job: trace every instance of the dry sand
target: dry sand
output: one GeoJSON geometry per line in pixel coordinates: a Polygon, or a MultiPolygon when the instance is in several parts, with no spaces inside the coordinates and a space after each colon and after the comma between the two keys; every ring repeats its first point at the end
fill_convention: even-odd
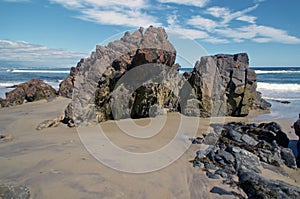
{"type": "MultiPolygon", "coordinates": [[[[209,180],[200,168],[193,168],[189,160],[193,159],[199,146],[193,145],[178,159],[173,163],[162,169],[148,173],[134,174],[118,171],[110,168],[101,163],[90,154],[83,145],[75,128],[69,128],[63,125],[39,131],[35,130],[36,126],[41,122],[48,119],[52,119],[62,114],[69,100],[64,98],[58,98],[49,102],[41,101],[14,107],[0,109],[0,135],[13,135],[14,141],[0,143],[0,184],[6,183],[26,185],[30,187],[32,198],[152,198],[232,198],[233,196],[222,196],[210,193],[210,189],[214,186],[230,188],[222,184],[220,180],[209,180]]],[[[173,140],[180,121],[180,115],[176,113],[170,113],[167,118],[165,125],[158,134],[149,139],[137,139],[124,134],[113,120],[102,123],[101,127],[112,142],[116,145],[129,151],[143,153],[159,149],[173,140]]],[[[198,135],[209,130],[210,119],[199,119],[199,126],[196,131],[198,135]]],[[[286,169],[293,177],[288,180],[299,186],[299,171],[286,169]]],[[[290,127],[292,121],[278,121],[286,132],[293,131],[290,127]]],[[[150,119],[135,120],[136,125],[145,126],[150,124],[150,119]]],[[[226,121],[248,121],[248,118],[226,118],[226,121]]],[[[186,131],[192,131],[187,123],[186,131]]],[[[284,176],[279,178],[285,180],[284,176]]],[[[293,137],[292,133],[288,136],[293,137]]],[[[126,121],[123,122],[126,127],[126,121]]]]}

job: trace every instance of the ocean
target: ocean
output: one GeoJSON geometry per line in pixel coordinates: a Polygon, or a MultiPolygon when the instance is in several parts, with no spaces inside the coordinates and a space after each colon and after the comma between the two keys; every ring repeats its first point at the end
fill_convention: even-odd
{"type": "MultiPolygon", "coordinates": [[[[296,120],[300,111],[300,67],[250,67],[256,71],[258,80],[258,86],[257,90],[262,93],[264,98],[268,100],[272,104],[271,113],[262,115],[261,115],[256,119],[261,120],[284,119],[291,119],[296,120]],[[289,101],[289,104],[284,104],[277,101],[289,101]]],[[[21,68],[16,68],[0,67],[0,97],[5,98],[5,93],[13,89],[11,87],[20,83],[25,82],[33,78],[41,79],[55,88],[58,89],[59,83],[69,75],[70,68],[21,68]]],[[[182,68],[180,72],[190,71],[193,69],[191,68],[182,68]]]]}

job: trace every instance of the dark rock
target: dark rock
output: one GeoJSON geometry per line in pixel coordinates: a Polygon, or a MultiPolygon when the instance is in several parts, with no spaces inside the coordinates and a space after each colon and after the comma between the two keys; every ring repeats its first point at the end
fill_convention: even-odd
{"type": "Polygon", "coordinates": [[[299,138],[299,139],[297,143],[297,148],[298,154],[296,160],[297,164],[297,168],[298,166],[300,169],[300,115],[299,113],[299,118],[297,120],[293,125],[294,131],[295,129],[295,133],[299,138]]]}
{"type": "Polygon", "coordinates": [[[33,79],[29,81],[18,85],[15,89],[11,91],[6,93],[6,99],[0,101],[1,105],[1,107],[5,107],[23,104],[25,102],[30,102],[37,101],[43,99],[50,99],[56,97],[56,90],[49,85],[45,83],[41,80],[35,79],[33,79]]]}
{"type": "Polygon", "coordinates": [[[197,160],[194,160],[193,163],[193,167],[200,167],[201,165],[201,161],[197,160]]]}
{"type": "Polygon", "coordinates": [[[266,100],[262,98],[262,93],[261,93],[257,91],[256,93],[256,97],[255,102],[253,105],[252,109],[259,109],[264,110],[269,112],[271,107],[271,103],[267,102],[266,100]]]}
{"type": "Polygon", "coordinates": [[[218,168],[206,162],[205,164],[204,162],[204,167],[209,170],[217,170],[218,168]]]}
{"type": "Polygon", "coordinates": [[[215,159],[220,162],[222,160],[227,164],[233,164],[235,163],[235,159],[232,154],[223,150],[218,150],[216,154],[215,155],[215,159]]]}
{"type": "Polygon", "coordinates": [[[249,171],[244,169],[240,169],[239,172],[239,182],[240,186],[250,199],[251,198],[279,198],[299,198],[300,196],[300,189],[291,185],[288,184],[281,181],[270,180],[260,176],[255,173],[249,171]]]}
{"type": "Polygon", "coordinates": [[[249,145],[254,146],[258,144],[258,142],[254,139],[248,135],[247,134],[243,134],[241,138],[242,141],[249,145]]]}
{"type": "Polygon", "coordinates": [[[192,138],[190,139],[193,145],[194,144],[201,144],[203,142],[203,138],[198,137],[196,138],[192,138]]]}
{"type": "Polygon", "coordinates": [[[203,144],[210,145],[215,145],[218,141],[219,138],[213,133],[209,133],[209,134],[205,136],[203,143],[203,144]]]}
{"type": "Polygon", "coordinates": [[[226,190],[222,188],[218,187],[214,186],[216,187],[214,187],[209,191],[212,193],[218,194],[221,195],[235,195],[233,193],[226,190]]]}
{"type": "Polygon", "coordinates": [[[214,151],[215,147],[216,146],[210,145],[207,149],[203,150],[201,150],[197,151],[197,158],[199,158],[200,159],[205,157],[214,151]]]}
{"type": "Polygon", "coordinates": [[[296,162],[296,160],[292,151],[290,148],[281,148],[281,157],[283,160],[285,165],[291,168],[295,168],[297,167],[296,162]]]}
{"type": "Polygon", "coordinates": [[[214,172],[216,173],[214,174],[219,175],[223,178],[227,178],[229,175],[224,171],[226,170],[220,169],[219,169],[214,172]]]}
{"type": "Polygon", "coordinates": [[[232,129],[230,129],[227,133],[226,135],[228,135],[226,136],[233,140],[239,142],[241,141],[242,134],[241,134],[236,131],[232,129]]]}
{"type": "Polygon", "coordinates": [[[300,139],[300,115],[299,113],[299,118],[297,120],[293,125],[294,131],[295,129],[295,133],[300,139]]]}
{"type": "Polygon", "coordinates": [[[1,186],[0,184],[0,198],[3,199],[14,199],[12,198],[21,199],[29,199],[30,197],[30,191],[28,187],[22,186],[10,185],[6,184],[2,184],[1,186]]]}
{"type": "Polygon", "coordinates": [[[209,172],[206,173],[206,174],[208,178],[213,179],[219,179],[219,176],[213,173],[209,172]]]}

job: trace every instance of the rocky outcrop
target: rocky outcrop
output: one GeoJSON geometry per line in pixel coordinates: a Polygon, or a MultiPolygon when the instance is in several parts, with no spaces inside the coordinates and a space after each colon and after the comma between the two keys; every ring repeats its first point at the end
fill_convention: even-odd
{"type": "Polygon", "coordinates": [[[193,162],[194,167],[202,167],[208,174],[207,176],[211,178],[222,178],[242,188],[249,198],[266,198],[266,196],[277,196],[274,198],[298,198],[300,194],[299,188],[295,187],[284,182],[268,179],[262,176],[262,168],[270,170],[279,175],[288,176],[282,167],[284,165],[296,170],[296,163],[294,155],[291,149],[287,148],[289,141],[285,133],[281,131],[280,126],[276,123],[248,124],[232,122],[223,126],[218,124],[212,125],[214,132],[207,134],[202,138],[191,139],[193,144],[206,144],[207,146],[205,150],[199,150],[193,162]],[[233,181],[236,176],[240,180],[237,182],[233,181]],[[216,141],[211,142],[212,139],[216,141]]]}
{"type": "Polygon", "coordinates": [[[219,55],[202,57],[196,64],[193,72],[182,75],[178,74],[179,65],[175,64],[176,56],[176,50],[168,40],[168,36],[163,28],[155,28],[150,26],[146,31],[142,28],[131,34],[127,31],[121,39],[110,43],[106,46],[98,46],[89,58],[83,59],[79,62],[76,68],[72,68],[70,76],[62,82],[59,91],[60,95],[67,97],[73,96],[71,109],[72,116],[68,115],[65,121],[76,124],[101,122],[110,119],[137,118],[153,116],[169,111],[177,111],[186,115],[203,117],[216,116],[244,116],[248,114],[256,99],[256,75],[254,71],[249,69],[248,55],[244,53],[233,55],[219,55]]]}
{"type": "MultiPolygon", "coordinates": [[[[131,115],[123,107],[124,103],[118,104],[113,102],[122,97],[129,99],[128,95],[135,95],[134,99],[140,99],[143,95],[131,92],[130,88],[133,82],[129,85],[122,85],[116,82],[125,74],[130,71],[133,79],[137,76],[140,80],[144,80],[151,74],[156,73],[152,77],[162,72],[161,66],[157,66],[153,71],[154,65],[148,66],[148,71],[141,69],[131,70],[148,63],[166,65],[173,69],[173,65],[176,58],[176,52],[173,46],[168,40],[167,34],[163,28],[155,28],[150,26],[145,32],[142,28],[131,34],[127,31],[121,39],[110,43],[106,46],[97,46],[95,52],[93,52],[89,58],[82,60],[77,74],[74,79],[74,87],[72,105],[77,108],[72,110],[74,123],[89,122],[95,122],[104,121],[108,119],[120,119],[131,115]],[[114,106],[113,111],[110,109],[114,106]],[[118,93],[123,95],[115,95],[118,93]]],[[[139,84],[140,90],[157,98],[156,91],[160,92],[171,93],[165,90],[153,81],[147,84],[139,84]],[[153,83],[154,87],[149,84],[153,83]]],[[[140,100],[146,103],[134,108],[136,111],[132,114],[136,117],[149,115],[149,106],[153,104],[149,98],[146,100],[140,100]]],[[[133,99],[132,104],[138,104],[133,99]]],[[[157,101],[165,101],[163,98],[157,101]]]]}
{"type": "Polygon", "coordinates": [[[59,88],[58,94],[61,96],[68,98],[72,98],[73,93],[74,85],[75,78],[81,66],[81,64],[84,60],[85,59],[81,59],[78,63],[76,67],[71,67],[70,71],[70,75],[64,80],[60,83],[59,88]]]}
{"type": "Polygon", "coordinates": [[[7,93],[6,94],[6,99],[1,99],[0,102],[2,107],[6,107],[11,106],[23,104],[25,102],[30,102],[37,101],[43,99],[49,99],[57,96],[56,91],[55,89],[41,80],[37,79],[33,79],[29,81],[18,85],[17,85],[15,89],[7,93]]]}
{"type": "Polygon", "coordinates": [[[200,116],[204,117],[215,116],[243,116],[248,115],[250,109],[253,105],[256,98],[256,75],[254,71],[249,68],[249,60],[246,53],[242,53],[240,54],[230,55],[218,54],[220,55],[202,57],[201,60],[196,63],[193,71],[189,79],[190,84],[192,85],[195,91],[195,95],[200,111],[200,116]]]}
{"type": "Polygon", "coordinates": [[[298,153],[297,160],[297,165],[300,169],[300,115],[299,113],[299,118],[297,120],[293,125],[294,131],[295,129],[295,133],[299,138],[299,139],[297,143],[297,149],[298,153]]]}

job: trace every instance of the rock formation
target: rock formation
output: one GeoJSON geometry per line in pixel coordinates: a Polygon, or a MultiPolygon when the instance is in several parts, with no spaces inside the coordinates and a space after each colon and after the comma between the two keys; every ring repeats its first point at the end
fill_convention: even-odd
{"type": "Polygon", "coordinates": [[[59,88],[58,94],[61,96],[68,98],[72,98],[73,90],[74,86],[75,76],[76,76],[78,72],[78,68],[80,68],[82,61],[83,63],[83,58],[80,62],[78,62],[77,66],[70,69],[70,75],[64,80],[60,83],[59,88]]]}
{"type": "MultiPolygon", "coordinates": [[[[131,34],[127,31],[121,39],[110,43],[106,46],[96,46],[96,52],[93,52],[89,58],[82,60],[80,67],[77,67],[78,72],[74,79],[74,87],[72,104],[75,108],[72,112],[75,123],[88,122],[95,122],[104,121],[108,119],[122,119],[131,115],[123,106],[129,106],[128,105],[113,103],[120,98],[125,98],[130,99],[132,94],[137,101],[133,100],[130,103],[138,105],[133,108],[133,117],[140,117],[149,116],[149,106],[155,104],[159,101],[157,109],[161,109],[160,106],[173,100],[163,94],[171,93],[160,86],[153,81],[149,80],[147,84],[143,81],[150,77],[154,77],[163,71],[162,64],[169,67],[170,76],[178,70],[174,64],[176,57],[176,52],[172,44],[168,41],[166,31],[162,28],[154,28],[150,26],[145,32],[142,28],[131,34]],[[149,98],[142,100],[141,98],[146,95],[139,93],[134,93],[131,91],[134,82],[125,82],[132,85],[121,85],[118,81],[127,71],[131,71],[132,80],[141,83],[135,90],[142,91],[148,94],[149,98]],[[137,67],[148,63],[157,65],[149,65],[142,68],[137,67]],[[157,95],[160,95],[163,99],[159,98],[157,95]],[[153,102],[149,99],[153,97],[153,102]],[[136,81],[134,78],[140,78],[136,81]],[[154,93],[159,91],[159,94],[154,93]],[[145,104],[138,104],[143,102],[145,104]],[[110,109],[114,106],[113,110],[110,109]]],[[[159,79],[164,78],[161,74],[159,79]]]]}
{"type": "Polygon", "coordinates": [[[15,89],[7,93],[6,94],[6,99],[0,99],[0,101],[1,107],[5,107],[23,104],[25,102],[30,102],[37,101],[43,99],[47,99],[52,98],[57,96],[56,94],[56,90],[49,85],[45,83],[41,80],[35,79],[30,80],[30,81],[17,85],[15,89]]]}
{"type": "Polygon", "coordinates": [[[251,108],[256,97],[256,75],[254,71],[249,69],[249,60],[247,54],[241,53],[242,54],[228,55],[221,54],[219,55],[202,57],[201,60],[196,63],[193,71],[189,79],[190,84],[193,86],[200,110],[200,116],[204,117],[215,116],[243,116],[248,115],[250,108],[251,108]]]}
{"type": "Polygon", "coordinates": [[[269,107],[260,99],[256,100],[256,75],[254,71],[249,69],[248,55],[244,53],[233,55],[219,55],[202,57],[200,61],[196,62],[193,72],[182,75],[178,74],[179,65],[175,64],[176,56],[176,50],[168,40],[168,36],[163,28],[155,28],[151,26],[144,31],[142,28],[131,34],[127,31],[121,39],[110,43],[106,46],[98,46],[89,58],[83,59],[79,62],[76,68],[72,68],[69,77],[60,84],[59,95],[67,97],[73,96],[71,110],[72,116],[68,115],[65,121],[81,124],[82,122],[93,123],[105,121],[109,119],[136,118],[153,116],[168,111],[178,111],[186,115],[203,117],[216,116],[246,116],[254,105],[255,101],[259,101],[255,107],[260,108],[269,107]]]}
{"type": "Polygon", "coordinates": [[[287,173],[282,168],[284,165],[293,169],[296,169],[296,161],[293,153],[291,149],[287,148],[289,141],[286,134],[282,132],[280,127],[277,123],[247,124],[234,122],[223,125],[213,124],[214,132],[208,134],[201,138],[192,139],[192,143],[199,144],[206,144],[201,147],[207,146],[205,150],[199,150],[193,162],[194,167],[201,167],[206,171],[209,178],[223,178],[233,184],[242,188],[249,198],[266,198],[267,195],[271,198],[300,198],[300,189],[281,181],[267,179],[261,175],[261,168],[269,170],[287,177],[287,173]],[[234,181],[234,177],[238,177],[238,182],[234,181]]]}

